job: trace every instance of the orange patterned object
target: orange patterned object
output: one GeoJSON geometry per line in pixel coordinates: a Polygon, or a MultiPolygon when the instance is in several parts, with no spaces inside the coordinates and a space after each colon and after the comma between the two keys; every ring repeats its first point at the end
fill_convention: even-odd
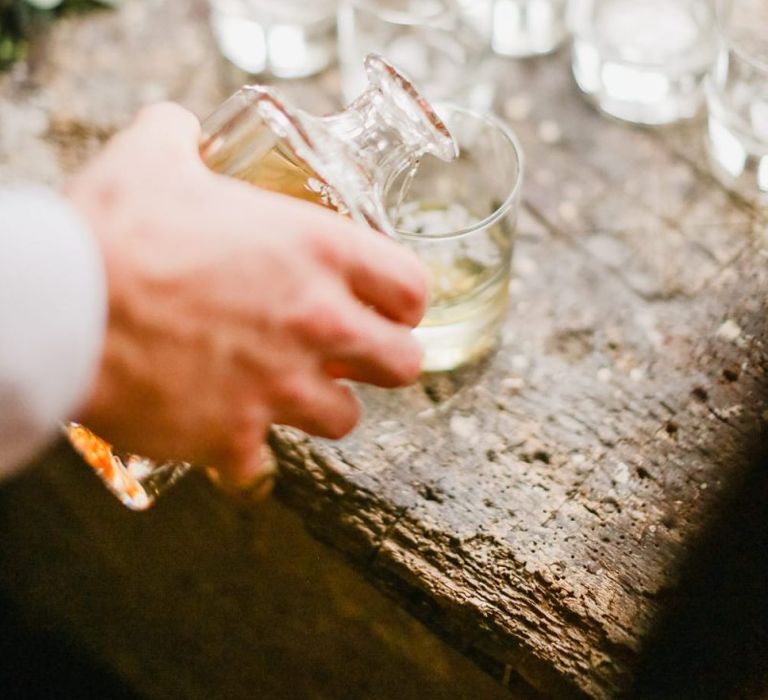
{"type": "Polygon", "coordinates": [[[131,499],[141,499],[145,495],[143,489],[126,471],[119,458],[115,456],[111,445],[83,426],[75,423],[70,423],[66,428],[67,434],[73,446],[82,457],[112,489],[117,491],[131,499]]]}

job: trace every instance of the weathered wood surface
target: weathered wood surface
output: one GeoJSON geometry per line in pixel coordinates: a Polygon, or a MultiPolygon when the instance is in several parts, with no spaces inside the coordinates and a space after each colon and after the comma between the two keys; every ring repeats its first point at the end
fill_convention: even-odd
{"type": "MultiPolygon", "coordinates": [[[[395,392],[360,389],[367,415],[355,434],[337,444],[310,439],[290,429],[275,429],[272,443],[282,462],[281,496],[300,513],[314,533],[346,554],[374,580],[503,682],[518,673],[539,690],[557,696],[613,697],[629,689],[636,660],[676,584],[681,562],[742,477],[753,451],[765,444],[768,421],[768,211],[722,189],[708,174],[699,123],[654,131],[638,129],[599,117],[576,93],[564,55],[530,62],[501,62],[498,107],[519,133],[528,161],[510,310],[501,351],[477,368],[425,379],[413,388],[395,392]]],[[[59,26],[29,66],[0,82],[0,182],[26,176],[56,182],[144,102],[169,97],[204,115],[237,84],[214,56],[200,6],[159,1],[126,3],[123,10],[59,26]]],[[[297,100],[331,106],[332,73],[317,84],[288,87],[297,100]]]]}

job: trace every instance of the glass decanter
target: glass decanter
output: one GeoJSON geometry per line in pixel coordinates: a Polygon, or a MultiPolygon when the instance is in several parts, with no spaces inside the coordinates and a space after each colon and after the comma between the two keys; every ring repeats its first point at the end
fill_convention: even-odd
{"type": "MultiPolygon", "coordinates": [[[[428,153],[448,162],[457,156],[457,146],[444,124],[408,79],[382,57],[371,54],[364,60],[370,87],[342,112],[321,118],[288,106],[272,88],[248,85],[240,89],[204,121],[200,149],[202,159],[214,171],[240,179],[262,188],[297,197],[335,210],[392,237],[396,235],[384,204],[387,191],[403,172],[414,172],[420,158],[428,153]]],[[[120,453],[84,426],[71,422],[64,429],[73,446],[123,504],[134,510],[149,509],[158,495],[192,468],[188,463],[172,461],[157,463],[135,454],[120,453]]]]}

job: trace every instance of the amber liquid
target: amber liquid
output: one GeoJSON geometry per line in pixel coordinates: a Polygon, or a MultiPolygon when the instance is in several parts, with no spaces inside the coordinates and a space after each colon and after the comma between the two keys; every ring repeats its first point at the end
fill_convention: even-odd
{"type": "Polygon", "coordinates": [[[414,333],[424,348],[423,370],[428,371],[446,371],[476,360],[490,352],[498,342],[500,326],[506,313],[511,266],[512,224],[505,218],[466,237],[444,240],[433,238],[429,234],[464,229],[484,217],[475,215],[456,202],[446,203],[418,200],[402,205],[396,222],[401,229],[425,234],[422,239],[412,234],[404,238],[404,243],[416,253],[430,272],[429,305],[423,320],[414,333]]]}
{"type": "Polygon", "coordinates": [[[328,188],[310,168],[299,161],[286,145],[278,142],[266,155],[234,174],[237,178],[266,190],[283,194],[324,206],[331,206],[328,194],[328,188]]]}
{"type": "Polygon", "coordinates": [[[226,141],[211,147],[204,147],[201,154],[207,166],[212,170],[252,184],[260,188],[336,209],[330,188],[304,161],[300,159],[284,139],[276,139],[272,131],[263,122],[256,125],[249,125],[240,132],[228,134],[226,141]]]}

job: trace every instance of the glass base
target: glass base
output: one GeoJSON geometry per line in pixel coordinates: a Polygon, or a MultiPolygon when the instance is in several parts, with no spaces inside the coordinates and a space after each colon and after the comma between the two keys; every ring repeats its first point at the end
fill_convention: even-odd
{"type": "Polygon", "coordinates": [[[604,113],[628,122],[645,125],[661,125],[695,117],[703,104],[703,85],[706,74],[706,67],[689,73],[673,74],[658,66],[640,66],[616,60],[602,58],[597,48],[590,42],[575,40],[573,47],[573,72],[577,85],[596,105],[604,113]]]}
{"type": "Polygon", "coordinates": [[[454,319],[448,319],[443,323],[439,323],[439,312],[428,311],[425,321],[412,332],[422,346],[424,353],[422,368],[423,372],[434,372],[449,371],[480,360],[496,349],[499,343],[501,326],[505,317],[508,281],[506,276],[501,286],[486,290],[486,293],[464,305],[463,313],[454,319]]]}
{"type": "Polygon", "coordinates": [[[752,135],[742,131],[721,116],[719,106],[710,104],[707,134],[707,149],[713,173],[723,185],[763,204],[768,204],[768,143],[761,143],[752,135]]]}
{"type": "Polygon", "coordinates": [[[307,77],[322,71],[335,59],[336,52],[335,37],[335,19],[333,15],[303,22],[264,23],[249,17],[219,9],[213,3],[210,16],[212,29],[222,54],[240,69],[254,75],[265,74],[288,79],[307,77]]]}
{"type": "Polygon", "coordinates": [[[424,355],[422,371],[426,373],[450,371],[471,363],[479,361],[496,349],[499,343],[499,335],[498,331],[478,336],[473,329],[467,328],[468,324],[454,324],[450,326],[426,327],[415,329],[414,334],[424,349],[424,355]]]}
{"type": "Polygon", "coordinates": [[[157,497],[191,469],[191,465],[183,462],[168,462],[157,464],[146,458],[131,454],[117,456],[113,451],[112,446],[78,423],[70,423],[63,428],[65,433],[74,448],[89,466],[91,466],[112,493],[128,508],[139,511],[148,509],[153,505],[157,497]]]}
{"type": "Polygon", "coordinates": [[[499,55],[520,58],[547,54],[556,50],[566,38],[565,13],[565,3],[561,0],[495,0],[493,14],[493,27],[492,46],[495,53],[499,55]]]}

